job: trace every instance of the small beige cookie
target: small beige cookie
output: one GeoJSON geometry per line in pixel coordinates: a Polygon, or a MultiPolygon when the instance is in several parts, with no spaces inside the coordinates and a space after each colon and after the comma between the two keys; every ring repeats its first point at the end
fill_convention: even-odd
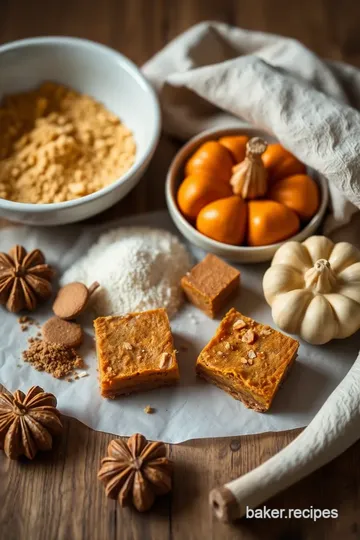
{"type": "Polygon", "coordinates": [[[53,305],[53,311],[57,317],[67,320],[72,320],[85,311],[90,295],[99,287],[99,283],[95,282],[88,288],[82,283],[78,282],[74,282],[66,285],[59,290],[53,305]]]}
{"type": "Polygon", "coordinates": [[[61,345],[73,348],[79,347],[83,341],[83,332],[82,328],[79,324],[61,319],[57,317],[52,317],[42,326],[42,335],[44,340],[48,342],[61,344],[61,345]]]}

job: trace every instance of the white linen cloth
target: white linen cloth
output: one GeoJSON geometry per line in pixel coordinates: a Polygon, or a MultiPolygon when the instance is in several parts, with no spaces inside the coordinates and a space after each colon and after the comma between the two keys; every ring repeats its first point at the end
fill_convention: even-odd
{"type": "MultiPolygon", "coordinates": [[[[167,133],[186,139],[207,128],[232,126],[248,123],[273,135],[298,158],[328,179],[330,191],[331,212],[325,223],[324,232],[328,234],[349,222],[360,206],[360,70],[345,64],[321,59],[297,41],[279,36],[249,31],[215,22],[204,22],[193,27],[175,39],[143,66],[143,72],[158,91],[162,108],[164,129],[167,133]]],[[[360,230],[360,222],[358,218],[350,231],[360,230]]]]}

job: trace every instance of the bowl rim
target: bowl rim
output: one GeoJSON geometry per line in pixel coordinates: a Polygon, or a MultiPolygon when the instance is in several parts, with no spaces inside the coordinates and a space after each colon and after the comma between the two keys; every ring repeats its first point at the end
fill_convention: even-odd
{"type": "Polygon", "coordinates": [[[311,233],[311,229],[317,229],[321,222],[325,213],[328,204],[329,196],[329,192],[327,183],[324,177],[320,174],[316,173],[315,180],[319,186],[321,197],[321,201],[317,211],[309,222],[296,234],[286,239],[276,243],[259,246],[239,246],[223,243],[212,239],[201,233],[187,221],[178,207],[176,199],[176,177],[179,170],[190,153],[190,151],[194,152],[201,142],[205,142],[213,137],[217,138],[228,135],[242,135],[263,136],[276,142],[276,138],[273,135],[266,132],[253,126],[244,126],[232,127],[212,128],[208,129],[189,139],[180,149],[173,158],[167,173],[165,190],[166,194],[166,199],[171,216],[173,212],[183,227],[189,234],[194,236],[198,241],[206,243],[210,246],[227,251],[229,255],[241,253],[262,253],[267,249],[276,250],[286,242],[291,241],[296,241],[303,242],[311,233]]]}
{"type": "Polygon", "coordinates": [[[131,74],[139,85],[143,88],[150,98],[151,103],[150,106],[154,108],[155,118],[153,132],[148,139],[148,146],[142,158],[138,163],[134,163],[126,173],[118,178],[108,186],[88,195],[73,200],[53,203],[27,203],[12,201],[0,198],[0,209],[14,211],[43,213],[58,210],[75,208],[82,205],[95,200],[109,193],[120,185],[125,183],[138,173],[150,160],[160,138],[161,126],[161,111],[157,95],[150,83],[144,76],[134,62],[121,53],[107,46],[97,42],[83,38],[53,35],[55,36],[51,36],[33,37],[14,41],[0,45],[0,55],[13,50],[25,48],[38,45],[63,45],[82,48],[91,52],[91,50],[102,52],[115,60],[121,60],[123,68],[131,74]]]}

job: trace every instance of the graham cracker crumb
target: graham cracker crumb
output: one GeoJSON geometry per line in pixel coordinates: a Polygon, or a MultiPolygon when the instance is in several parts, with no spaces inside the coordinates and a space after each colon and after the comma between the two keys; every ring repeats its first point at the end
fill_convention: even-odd
{"type": "Polygon", "coordinates": [[[147,414],[151,414],[155,413],[155,409],[149,405],[148,405],[144,408],[144,412],[147,414]]]}
{"type": "Polygon", "coordinates": [[[173,361],[172,355],[169,353],[165,352],[160,355],[159,366],[162,369],[166,368],[166,369],[170,368],[171,365],[173,361]]]}
{"type": "Polygon", "coordinates": [[[18,317],[18,321],[22,332],[24,332],[28,330],[30,326],[35,325],[36,323],[36,321],[32,318],[26,315],[18,317]]]}
{"type": "Polygon", "coordinates": [[[263,327],[265,328],[261,329],[260,334],[262,336],[267,336],[271,334],[272,333],[272,329],[269,327],[263,327]]]}
{"type": "Polygon", "coordinates": [[[233,329],[236,330],[240,330],[246,327],[247,326],[246,322],[241,319],[238,319],[233,325],[233,329]]]}
{"type": "Polygon", "coordinates": [[[135,159],[136,147],[132,133],[116,116],[91,97],[54,82],[44,82],[39,88],[15,95],[5,96],[0,107],[1,129],[0,136],[0,197],[13,201],[28,203],[51,203],[72,200],[94,192],[111,184],[131,167],[135,159]]]}
{"type": "Polygon", "coordinates": [[[249,329],[242,337],[242,341],[249,344],[253,344],[256,338],[256,335],[253,330],[249,329]]]}

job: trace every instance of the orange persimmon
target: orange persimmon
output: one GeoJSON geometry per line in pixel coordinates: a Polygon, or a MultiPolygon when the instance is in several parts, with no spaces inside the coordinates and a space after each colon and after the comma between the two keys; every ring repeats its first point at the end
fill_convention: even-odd
{"type": "Polygon", "coordinates": [[[246,145],[249,140],[249,136],[239,135],[232,136],[225,136],[220,138],[218,142],[227,148],[231,154],[235,162],[238,163],[244,160],[246,155],[246,145]]]}
{"type": "Polygon", "coordinates": [[[194,220],[203,207],[216,200],[231,196],[232,192],[230,185],[218,180],[206,172],[197,171],[196,173],[186,177],[180,186],[177,195],[178,206],[185,217],[190,220],[194,220]]]}
{"type": "Polygon", "coordinates": [[[269,182],[272,184],[285,177],[300,174],[306,174],[306,167],[297,158],[278,143],[274,144],[269,144],[262,157],[263,162],[269,174],[269,182]]]}
{"type": "Polygon", "coordinates": [[[187,162],[185,168],[185,173],[187,177],[200,171],[203,172],[207,172],[223,182],[228,183],[230,178],[232,169],[234,162],[229,151],[221,144],[216,141],[207,141],[201,145],[187,162]]]}
{"type": "Polygon", "coordinates": [[[217,241],[232,245],[241,245],[247,242],[249,246],[264,246],[288,239],[299,231],[301,220],[305,221],[311,219],[318,209],[320,202],[320,193],[316,182],[306,174],[306,168],[297,158],[279,144],[270,144],[265,151],[266,143],[258,138],[250,139],[242,134],[226,136],[201,144],[185,165],[185,178],[178,189],[177,200],[179,208],[184,216],[204,235],[217,241]],[[251,150],[251,145],[255,145],[258,151],[251,150]],[[263,148],[260,152],[259,146],[262,142],[263,148]]]}
{"type": "Polygon", "coordinates": [[[206,206],[199,212],[196,223],[196,226],[199,232],[213,239],[227,244],[238,245],[242,243],[245,237],[246,221],[246,205],[242,198],[234,195],[230,197],[224,198],[211,203],[206,206]]]}
{"type": "Polygon", "coordinates": [[[253,200],[248,202],[248,244],[251,246],[258,246],[267,245],[279,242],[288,238],[297,233],[300,227],[300,220],[296,213],[279,202],[268,200],[253,200]]]}
{"type": "Polygon", "coordinates": [[[310,220],[316,212],[319,206],[319,192],[317,184],[312,178],[307,175],[294,175],[282,179],[275,183],[269,190],[268,198],[283,204],[297,213],[301,220],[310,220]]]}

